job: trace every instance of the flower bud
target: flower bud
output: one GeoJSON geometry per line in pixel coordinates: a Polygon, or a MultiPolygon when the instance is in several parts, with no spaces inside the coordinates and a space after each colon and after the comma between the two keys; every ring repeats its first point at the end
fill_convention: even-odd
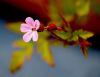
{"type": "Polygon", "coordinates": [[[54,24],[50,24],[47,26],[47,30],[50,30],[48,31],[53,30],[57,30],[57,26],[54,24]]]}
{"type": "Polygon", "coordinates": [[[44,30],[44,25],[43,27],[42,23],[37,31],[39,32],[43,32],[44,30]]]}

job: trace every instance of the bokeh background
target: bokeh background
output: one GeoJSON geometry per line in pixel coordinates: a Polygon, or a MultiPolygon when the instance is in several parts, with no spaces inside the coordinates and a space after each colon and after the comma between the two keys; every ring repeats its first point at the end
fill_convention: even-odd
{"type": "MultiPolygon", "coordinates": [[[[0,77],[100,77],[100,53],[100,29],[100,1],[98,0],[0,0],[0,77]],[[85,59],[83,55],[80,51],[81,51],[79,47],[77,45],[76,47],[72,46],[66,48],[62,46],[51,46],[51,47],[54,57],[56,65],[56,67],[54,68],[49,67],[40,57],[36,52],[33,54],[32,59],[31,61],[26,61],[24,65],[21,70],[20,70],[14,74],[11,74],[9,70],[9,66],[12,53],[16,48],[15,49],[12,45],[13,41],[17,40],[22,38],[22,35],[19,33],[11,29],[9,29],[10,24],[16,23],[19,22],[24,22],[25,18],[29,16],[35,18],[33,19],[38,19],[45,25],[50,22],[53,21],[58,24],[59,24],[59,19],[57,19],[57,10],[56,5],[57,3],[60,7],[59,8],[60,10],[66,18],[71,24],[73,29],[77,29],[81,28],[90,31],[92,31],[95,35],[87,40],[92,43],[92,45],[89,49],[89,54],[88,59],[85,59]]],[[[12,26],[16,26],[18,25],[14,25],[12,26]]]]}

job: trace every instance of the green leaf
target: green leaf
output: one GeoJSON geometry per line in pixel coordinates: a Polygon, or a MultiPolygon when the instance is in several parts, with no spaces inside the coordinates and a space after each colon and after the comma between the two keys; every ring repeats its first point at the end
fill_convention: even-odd
{"type": "Polygon", "coordinates": [[[56,23],[54,24],[59,25],[61,20],[58,14],[58,12],[55,1],[54,0],[50,0],[49,10],[49,14],[51,18],[52,23],[56,23]]]}
{"type": "Polygon", "coordinates": [[[76,3],[76,11],[79,16],[83,16],[88,14],[90,9],[90,1],[82,0],[78,0],[76,3]]]}
{"type": "Polygon", "coordinates": [[[38,43],[38,53],[41,54],[42,59],[50,66],[53,67],[55,66],[53,55],[49,47],[49,43],[46,39],[42,38],[39,38],[38,43]]]}
{"type": "Polygon", "coordinates": [[[23,49],[19,51],[24,51],[24,52],[26,55],[27,59],[29,59],[30,60],[32,56],[33,50],[33,46],[34,44],[30,42],[28,43],[27,43],[22,40],[16,40],[18,41],[14,41],[13,45],[15,46],[13,47],[21,48],[23,49]]]}
{"type": "Polygon", "coordinates": [[[66,16],[67,13],[67,15],[71,15],[75,14],[75,9],[76,11],[75,6],[75,2],[77,1],[73,0],[61,0],[61,4],[60,5],[62,6],[63,12],[66,16]]]}
{"type": "Polygon", "coordinates": [[[27,43],[25,42],[21,39],[14,41],[13,44],[14,47],[20,47],[25,48],[23,47],[30,46],[27,44],[31,44],[32,43],[27,43]]]}
{"type": "Polygon", "coordinates": [[[21,23],[22,22],[14,22],[12,23],[8,23],[6,27],[10,30],[17,33],[21,33],[20,29],[21,23]]]}
{"type": "Polygon", "coordinates": [[[13,51],[12,57],[10,63],[10,69],[11,73],[14,73],[20,69],[24,63],[25,59],[25,55],[24,52],[16,51],[14,53],[13,51]]]}
{"type": "Polygon", "coordinates": [[[31,60],[32,59],[33,49],[33,44],[32,46],[27,46],[29,47],[25,48],[24,52],[25,50],[25,55],[28,60],[31,60]]]}
{"type": "Polygon", "coordinates": [[[78,36],[76,35],[72,35],[71,37],[66,40],[71,41],[77,41],[78,40],[78,36]]]}
{"type": "Polygon", "coordinates": [[[70,36],[70,37],[66,39],[69,41],[78,41],[79,37],[81,37],[83,39],[87,39],[93,36],[94,34],[91,32],[86,31],[81,29],[74,31],[70,36]]]}
{"type": "Polygon", "coordinates": [[[80,29],[78,31],[77,29],[74,33],[73,31],[73,35],[76,35],[84,39],[87,39],[93,36],[94,34],[91,32],[80,29]]]}
{"type": "Polygon", "coordinates": [[[55,31],[55,34],[65,40],[69,38],[70,38],[71,34],[70,32],[59,31],[55,31]]]}
{"type": "Polygon", "coordinates": [[[85,31],[83,31],[79,33],[79,36],[84,39],[87,39],[93,36],[94,34],[91,32],[85,31]]]}
{"type": "Polygon", "coordinates": [[[78,39],[78,35],[76,31],[75,32],[71,33],[73,32],[69,32],[70,36],[66,39],[69,41],[77,41],[78,39]]]}
{"type": "Polygon", "coordinates": [[[51,34],[47,31],[42,31],[44,32],[39,32],[39,38],[45,38],[43,39],[49,38],[47,37],[51,34]]]}
{"type": "Polygon", "coordinates": [[[92,9],[97,13],[95,14],[100,14],[100,2],[99,2],[96,0],[92,0],[91,3],[91,9],[92,9]]]}

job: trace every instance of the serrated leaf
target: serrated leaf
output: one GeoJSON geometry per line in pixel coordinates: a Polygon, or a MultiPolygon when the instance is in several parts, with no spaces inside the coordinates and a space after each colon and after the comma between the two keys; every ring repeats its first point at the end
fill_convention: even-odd
{"type": "Polygon", "coordinates": [[[72,33],[70,31],[69,34],[70,34],[69,37],[67,36],[68,37],[67,40],[70,41],[78,41],[78,34],[76,32],[76,31],[72,33]]]}
{"type": "Polygon", "coordinates": [[[22,22],[14,22],[12,23],[8,23],[6,27],[10,30],[17,33],[21,33],[20,29],[21,23],[22,22]]]}
{"type": "Polygon", "coordinates": [[[71,35],[71,33],[70,32],[66,32],[62,31],[63,32],[57,31],[55,31],[55,34],[65,40],[69,38],[71,35]]]}
{"type": "Polygon", "coordinates": [[[13,52],[10,63],[10,69],[11,73],[14,73],[21,68],[24,63],[25,59],[25,55],[24,52],[16,51],[14,52],[13,52]]]}
{"type": "Polygon", "coordinates": [[[91,32],[80,29],[81,30],[77,30],[73,32],[73,35],[76,35],[82,38],[83,39],[87,39],[93,36],[94,34],[91,32]]]}
{"type": "Polygon", "coordinates": [[[78,40],[78,36],[76,35],[72,35],[71,37],[66,40],[71,41],[77,41],[78,40]]]}
{"type": "Polygon", "coordinates": [[[50,66],[53,67],[55,66],[53,55],[49,47],[49,43],[46,39],[40,38],[38,41],[38,53],[41,54],[42,59],[50,66]]]}
{"type": "Polygon", "coordinates": [[[94,34],[91,32],[85,31],[83,31],[79,33],[79,36],[84,39],[87,39],[93,36],[94,34]]]}

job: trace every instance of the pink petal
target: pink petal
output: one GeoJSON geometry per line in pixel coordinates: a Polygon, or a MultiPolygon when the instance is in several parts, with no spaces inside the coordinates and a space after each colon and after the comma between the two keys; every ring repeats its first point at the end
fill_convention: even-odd
{"type": "Polygon", "coordinates": [[[33,41],[37,41],[38,39],[38,35],[37,31],[33,31],[32,35],[33,33],[32,39],[33,41]]]}
{"type": "Polygon", "coordinates": [[[39,29],[40,25],[40,24],[39,20],[35,20],[34,24],[37,31],[39,29]]]}
{"type": "Polygon", "coordinates": [[[31,40],[32,36],[32,31],[28,32],[27,33],[23,35],[23,39],[25,42],[29,42],[31,40]]]}
{"type": "Polygon", "coordinates": [[[20,28],[21,32],[26,32],[31,31],[31,26],[27,24],[23,23],[22,23],[20,28]]]}
{"type": "Polygon", "coordinates": [[[32,26],[33,24],[34,26],[34,21],[31,17],[27,17],[25,20],[26,23],[32,26]]]}

